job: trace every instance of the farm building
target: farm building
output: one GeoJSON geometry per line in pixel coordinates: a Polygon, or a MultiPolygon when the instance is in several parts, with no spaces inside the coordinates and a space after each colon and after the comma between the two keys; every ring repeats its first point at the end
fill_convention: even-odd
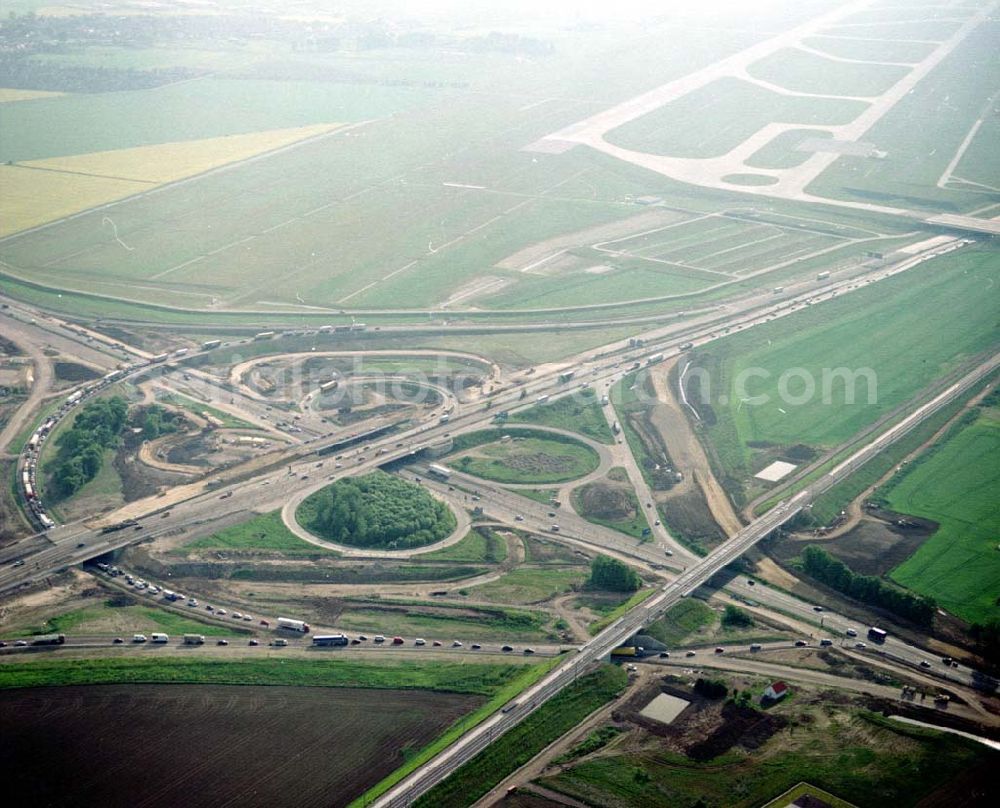
{"type": "Polygon", "coordinates": [[[770,684],[764,691],[764,698],[774,700],[778,700],[786,696],[789,690],[787,684],[782,681],[777,681],[770,684]]]}

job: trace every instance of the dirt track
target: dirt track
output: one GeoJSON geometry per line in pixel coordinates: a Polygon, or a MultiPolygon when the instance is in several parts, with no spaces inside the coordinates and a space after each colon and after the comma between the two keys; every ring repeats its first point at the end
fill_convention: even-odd
{"type": "Polygon", "coordinates": [[[685,478],[673,490],[681,494],[697,485],[705,499],[714,519],[728,536],[733,536],[742,528],[742,524],[724,490],[714,477],[707,457],[668,381],[669,374],[677,362],[676,358],[661,365],[656,372],[650,374],[658,403],[652,409],[650,420],[660,433],[661,437],[677,467],[685,473],[685,478]]]}

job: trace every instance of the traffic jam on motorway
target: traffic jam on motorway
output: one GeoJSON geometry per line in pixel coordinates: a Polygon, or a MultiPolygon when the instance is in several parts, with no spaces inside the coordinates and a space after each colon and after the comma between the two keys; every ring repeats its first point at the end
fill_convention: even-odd
{"type": "MultiPolygon", "coordinates": [[[[136,577],[114,565],[99,561],[96,566],[110,577],[121,578],[125,585],[154,598],[176,605],[185,604],[190,609],[202,609],[216,619],[238,621],[242,625],[248,624],[262,630],[289,632],[306,638],[312,628],[308,623],[296,619],[279,617],[274,620],[258,619],[250,614],[202,603],[196,599],[136,577]]],[[[313,635],[310,642],[313,647],[357,646],[370,643],[370,647],[441,648],[483,650],[483,644],[478,642],[430,640],[420,637],[409,641],[399,636],[388,637],[378,634],[371,637],[361,633],[354,637],[339,633],[313,635]]],[[[63,645],[66,641],[66,635],[58,634],[11,641],[0,641],[0,648],[14,648],[63,645]]],[[[111,641],[111,645],[142,645],[148,643],[161,646],[170,642],[170,636],[164,633],[135,633],[127,640],[117,636],[111,641]]],[[[202,645],[207,642],[204,634],[190,633],[183,635],[180,645],[202,645]]],[[[290,644],[286,638],[276,637],[267,643],[273,647],[286,647],[290,644]]],[[[515,652],[514,646],[504,643],[499,649],[504,653],[515,652]]],[[[533,647],[522,647],[521,654],[530,655],[537,653],[533,647]]],[[[249,638],[247,646],[261,646],[261,641],[256,638],[249,638]]],[[[231,642],[223,637],[216,640],[217,646],[228,646],[231,642]]]]}

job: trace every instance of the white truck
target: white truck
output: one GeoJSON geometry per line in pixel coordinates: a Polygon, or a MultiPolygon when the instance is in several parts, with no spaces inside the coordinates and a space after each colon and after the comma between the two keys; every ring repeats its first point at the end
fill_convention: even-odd
{"type": "Polygon", "coordinates": [[[281,617],[279,617],[277,621],[277,628],[304,633],[308,633],[310,630],[310,626],[303,621],[281,617]]]}
{"type": "Polygon", "coordinates": [[[162,633],[152,633],[151,636],[151,640],[153,643],[164,644],[169,641],[169,635],[162,633]]]}
{"type": "Polygon", "coordinates": [[[205,642],[205,636],[198,634],[185,634],[183,637],[183,644],[188,645],[203,645],[205,642]]]}

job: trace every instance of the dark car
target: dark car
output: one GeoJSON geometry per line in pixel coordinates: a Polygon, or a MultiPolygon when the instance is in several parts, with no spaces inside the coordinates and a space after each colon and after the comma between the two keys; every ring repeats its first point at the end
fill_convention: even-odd
{"type": "Polygon", "coordinates": [[[481,650],[482,646],[481,644],[477,643],[473,643],[470,647],[474,650],[481,650]]]}
{"type": "Polygon", "coordinates": [[[804,647],[808,646],[808,642],[800,639],[795,641],[795,646],[798,647],[804,647]]]}
{"type": "Polygon", "coordinates": [[[113,644],[122,644],[124,643],[124,639],[119,637],[117,637],[113,639],[113,644]]]}
{"type": "Polygon", "coordinates": [[[530,655],[535,653],[534,649],[533,649],[529,647],[523,650],[524,655],[530,655]]]}
{"type": "Polygon", "coordinates": [[[725,648],[721,647],[716,647],[714,651],[716,654],[720,654],[724,653],[725,648]]]}
{"type": "Polygon", "coordinates": [[[669,652],[665,651],[659,653],[659,657],[662,658],[669,658],[670,656],[669,652]]]}
{"type": "Polygon", "coordinates": [[[250,639],[248,643],[249,646],[259,646],[260,642],[256,639],[250,639]]]}
{"type": "Polygon", "coordinates": [[[219,639],[217,642],[218,647],[219,646],[226,646],[229,644],[228,640],[223,639],[219,639]]]}
{"type": "Polygon", "coordinates": [[[508,645],[503,645],[501,650],[504,652],[509,652],[513,651],[513,650],[512,646],[508,645]]]}

